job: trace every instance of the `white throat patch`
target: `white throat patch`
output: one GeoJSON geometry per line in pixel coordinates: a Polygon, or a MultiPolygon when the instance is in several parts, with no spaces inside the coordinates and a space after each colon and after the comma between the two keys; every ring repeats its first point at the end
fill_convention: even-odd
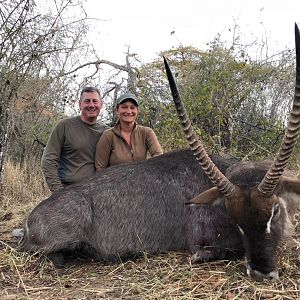
{"type": "Polygon", "coordinates": [[[267,223],[266,234],[270,234],[271,232],[271,224],[274,214],[274,208],[275,210],[274,206],[273,204],[271,216],[267,223]]]}

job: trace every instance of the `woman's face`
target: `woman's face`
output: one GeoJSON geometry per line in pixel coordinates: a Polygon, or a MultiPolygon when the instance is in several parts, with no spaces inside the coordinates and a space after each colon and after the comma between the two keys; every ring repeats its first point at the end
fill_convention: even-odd
{"type": "Polygon", "coordinates": [[[131,123],[136,121],[138,114],[138,108],[134,103],[129,100],[127,101],[125,101],[118,105],[116,112],[118,117],[121,123],[122,122],[131,123]]]}

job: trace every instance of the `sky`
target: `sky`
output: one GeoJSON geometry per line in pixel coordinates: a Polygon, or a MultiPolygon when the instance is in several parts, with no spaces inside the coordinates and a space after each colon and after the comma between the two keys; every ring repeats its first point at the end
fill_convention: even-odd
{"type": "Polygon", "coordinates": [[[221,34],[222,40],[232,40],[232,29],[235,22],[240,28],[242,42],[250,42],[255,39],[262,40],[267,40],[269,49],[274,52],[294,47],[294,25],[296,21],[300,27],[300,0],[253,0],[249,1],[239,0],[152,0],[148,1],[138,0],[86,0],[84,7],[88,17],[98,19],[92,22],[90,33],[91,42],[94,46],[100,59],[104,59],[123,64],[128,47],[131,53],[136,53],[143,63],[156,59],[161,51],[167,50],[181,46],[192,46],[202,50],[207,50],[206,43],[213,41],[217,34],[221,34]]]}

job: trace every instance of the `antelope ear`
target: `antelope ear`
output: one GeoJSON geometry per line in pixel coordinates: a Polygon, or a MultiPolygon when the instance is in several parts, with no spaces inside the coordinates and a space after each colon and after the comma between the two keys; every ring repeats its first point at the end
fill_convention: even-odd
{"type": "Polygon", "coordinates": [[[224,196],[217,187],[214,187],[204,192],[199,194],[189,201],[188,204],[202,204],[211,205],[219,203],[220,200],[224,198],[224,196]]]}
{"type": "Polygon", "coordinates": [[[281,176],[280,181],[280,194],[283,193],[294,193],[300,195],[300,180],[296,178],[293,178],[285,176],[281,176]]]}

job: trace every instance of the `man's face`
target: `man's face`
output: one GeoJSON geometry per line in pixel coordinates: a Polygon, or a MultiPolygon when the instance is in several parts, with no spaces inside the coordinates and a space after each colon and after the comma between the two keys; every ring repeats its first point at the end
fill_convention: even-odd
{"type": "Polygon", "coordinates": [[[102,100],[97,92],[84,92],[81,97],[79,104],[80,109],[81,113],[81,120],[87,123],[94,123],[96,120],[101,110],[102,106],[102,100]]]}

